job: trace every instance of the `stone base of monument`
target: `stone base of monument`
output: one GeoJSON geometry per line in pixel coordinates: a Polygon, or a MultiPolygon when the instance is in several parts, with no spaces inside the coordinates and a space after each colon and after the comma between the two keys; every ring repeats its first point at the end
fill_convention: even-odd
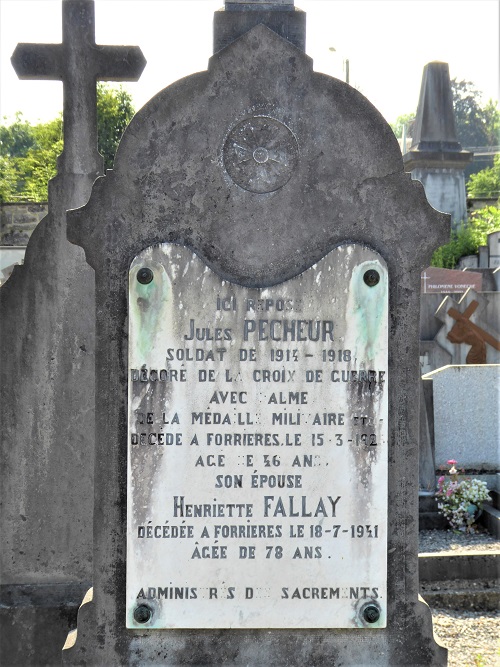
{"type": "Polygon", "coordinates": [[[62,647],[69,631],[76,626],[78,609],[83,596],[88,588],[88,584],[28,584],[26,585],[1,585],[0,590],[0,633],[2,638],[0,644],[0,665],[26,667],[30,665],[60,665],[62,647]]]}
{"type": "MultiPolygon", "coordinates": [[[[459,549],[453,552],[419,553],[419,571],[420,593],[429,606],[461,610],[494,611],[500,607],[500,587],[498,579],[500,556],[500,550],[469,551],[459,549]]],[[[420,495],[419,500],[420,513],[419,520],[420,527],[427,530],[449,528],[446,521],[438,511],[435,497],[431,495],[420,495]]],[[[495,490],[491,490],[492,504],[485,504],[478,523],[494,537],[500,538],[500,526],[499,493],[495,490]]]]}
{"type": "Polygon", "coordinates": [[[448,580],[421,584],[420,594],[428,605],[434,608],[444,608],[458,610],[493,612],[500,607],[500,587],[495,579],[485,580],[448,580]]]}
{"type": "Polygon", "coordinates": [[[459,551],[455,553],[428,553],[419,555],[419,577],[421,585],[454,579],[454,580],[475,581],[495,579],[498,573],[498,563],[500,554],[495,551],[480,551],[476,552],[464,551],[459,551]]]}
{"type": "Polygon", "coordinates": [[[444,530],[448,527],[448,523],[444,516],[438,512],[437,503],[434,495],[426,493],[427,494],[419,494],[419,530],[444,530]]]}
{"type": "Polygon", "coordinates": [[[419,570],[420,594],[429,606],[459,610],[494,611],[500,607],[500,586],[498,578],[500,559],[500,551],[472,551],[458,550],[452,553],[420,553],[419,558],[419,570]]]}
{"type": "Polygon", "coordinates": [[[488,531],[493,536],[500,539],[500,501],[499,503],[500,494],[496,491],[489,491],[492,498],[492,503],[483,505],[483,512],[480,518],[480,522],[488,531]]]}

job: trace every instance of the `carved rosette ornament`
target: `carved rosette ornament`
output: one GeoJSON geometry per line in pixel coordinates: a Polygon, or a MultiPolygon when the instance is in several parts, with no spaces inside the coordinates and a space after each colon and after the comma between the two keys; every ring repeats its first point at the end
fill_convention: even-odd
{"type": "Polygon", "coordinates": [[[275,191],[284,186],[290,179],[298,161],[298,145],[295,136],[287,126],[272,118],[265,116],[255,116],[240,122],[232,128],[224,144],[223,153],[224,166],[231,179],[239,186],[248,191],[258,193],[266,193],[275,191]]]}

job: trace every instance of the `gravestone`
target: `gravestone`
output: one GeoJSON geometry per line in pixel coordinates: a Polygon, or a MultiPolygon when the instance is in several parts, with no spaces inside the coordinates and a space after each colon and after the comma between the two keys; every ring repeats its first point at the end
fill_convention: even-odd
{"type": "Polygon", "coordinates": [[[434,267],[426,267],[421,276],[421,295],[437,293],[441,294],[446,293],[464,293],[467,289],[472,288],[477,291],[482,291],[482,274],[469,271],[463,271],[434,267]]]}
{"type": "Polygon", "coordinates": [[[64,0],[62,4],[62,44],[19,44],[11,60],[19,76],[26,79],[58,79],[64,83],[64,150],[58,161],[58,176],[49,183],[49,213],[37,226],[28,243],[23,267],[18,265],[0,291],[2,393],[0,398],[2,482],[1,487],[2,580],[0,613],[2,662],[9,665],[52,664],[60,659],[60,648],[76,614],[77,606],[92,577],[92,535],[94,443],[94,276],[81,251],[66,239],[66,210],[86,203],[94,181],[102,172],[102,158],[97,151],[96,80],[137,80],[146,64],[139,48],[96,45],[94,35],[94,3],[89,0],[64,0]]]}
{"type": "Polygon", "coordinates": [[[65,646],[63,664],[444,665],[447,653],[433,641],[430,610],[418,598],[417,546],[418,432],[418,332],[420,272],[449,233],[448,218],[428,206],[422,186],[404,173],[398,144],[385,120],[356,89],[313,70],[311,61],[299,48],[261,23],[240,35],[241,13],[256,11],[242,4],[234,13],[234,40],[210,59],[208,70],[183,79],[158,94],[137,114],[122,138],[113,173],[95,183],[89,203],[68,215],[69,240],[81,246],[96,275],[96,442],[93,593],[79,611],[77,632],[65,646]]]}
{"type": "Polygon", "coordinates": [[[461,269],[481,269],[484,276],[488,278],[486,285],[483,289],[488,290],[498,290],[498,285],[495,284],[494,274],[496,269],[500,267],[500,231],[495,231],[487,235],[487,245],[479,246],[478,250],[478,254],[465,256],[460,258],[457,263],[457,267],[461,269]]]}
{"type": "Polygon", "coordinates": [[[451,355],[451,364],[455,365],[468,364],[493,364],[500,363],[500,332],[491,322],[498,323],[498,300],[495,293],[487,296],[483,293],[477,293],[472,289],[468,289],[457,303],[450,295],[443,300],[436,312],[436,318],[443,323],[435,338],[438,344],[451,355]],[[489,306],[489,301],[496,302],[489,306]],[[487,310],[491,311],[488,318],[487,310]]]}
{"type": "Polygon", "coordinates": [[[436,465],[441,467],[451,458],[458,460],[458,467],[475,474],[491,474],[498,473],[500,466],[498,446],[500,439],[500,364],[485,364],[483,365],[451,365],[436,370],[423,376],[424,382],[432,382],[433,389],[435,447],[436,465]]]}
{"type": "Polygon", "coordinates": [[[424,68],[416,117],[412,135],[412,145],[403,157],[405,169],[411,173],[413,178],[420,181],[424,186],[428,200],[435,209],[452,214],[452,225],[457,226],[467,219],[467,212],[464,169],[474,156],[471,152],[463,150],[457,138],[452,95],[448,64],[441,62],[430,62],[424,68]]]}
{"type": "Polygon", "coordinates": [[[496,268],[500,267],[500,230],[488,234],[487,240],[488,244],[489,254],[489,268],[496,268]]]}
{"type": "Polygon", "coordinates": [[[456,265],[458,270],[470,269],[474,269],[478,268],[478,255],[468,255],[460,258],[456,265]]]}
{"type": "Polygon", "coordinates": [[[36,226],[47,214],[47,204],[41,203],[20,203],[2,202],[0,205],[0,246],[26,246],[31,235],[36,226]]]}
{"type": "MultiPolygon", "coordinates": [[[[446,366],[460,367],[461,364],[494,364],[500,362],[500,335],[498,328],[500,301],[498,292],[481,293],[469,287],[466,292],[457,300],[457,294],[443,297],[439,292],[423,294],[421,298],[420,347],[421,372],[425,379],[431,379],[435,377],[433,373],[446,366]]],[[[433,403],[434,386],[438,391],[443,392],[443,383],[422,381],[422,390],[424,399],[421,403],[422,412],[420,424],[420,481],[421,491],[434,490],[436,463],[443,464],[447,459],[436,462],[434,452],[436,444],[434,425],[435,413],[433,403]]],[[[462,388],[469,400],[474,402],[472,386],[465,386],[464,374],[450,376],[457,383],[462,381],[462,388]]],[[[449,401],[447,416],[450,420],[454,419],[453,401],[449,401]]],[[[450,273],[465,275],[470,272],[453,271],[450,273]]],[[[441,284],[445,287],[448,280],[445,273],[445,279],[441,284]]],[[[458,458],[450,454],[448,458],[458,458]]],[[[442,446],[439,453],[443,455],[442,446]]],[[[439,268],[439,272],[447,271],[439,268]]],[[[455,285],[460,286],[458,280],[455,285]]]]}

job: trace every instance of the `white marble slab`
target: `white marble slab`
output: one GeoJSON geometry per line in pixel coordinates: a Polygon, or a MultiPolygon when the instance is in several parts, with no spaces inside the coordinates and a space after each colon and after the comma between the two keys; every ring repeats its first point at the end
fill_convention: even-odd
{"type": "Polygon", "coordinates": [[[128,628],[385,628],[387,601],[387,390],[388,286],[386,265],[378,254],[363,246],[346,245],[336,249],[298,277],[268,289],[249,289],[222,280],[186,247],[166,244],[145,249],[131,264],[129,302],[129,419],[128,454],[127,619],[128,628]],[[151,610],[151,619],[141,624],[134,619],[134,610],[143,604],[151,610]],[[145,285],[137,280],[139,270],[150,268],[154,280],[145,285]],[[366,285],[364,275],[374,269],[381,279],[375,286],[366,285]],[[375,606],[379,618],[373,623],[364,618],[367,605],[375,606]]]}

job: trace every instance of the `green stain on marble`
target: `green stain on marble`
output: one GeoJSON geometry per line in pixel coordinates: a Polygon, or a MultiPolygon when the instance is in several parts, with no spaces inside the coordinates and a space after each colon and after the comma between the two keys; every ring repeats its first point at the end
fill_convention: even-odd
{"type": "Polygon", "coordinates": [[[148,267],[153,271],[154,277],[153,281],[148,284],[142,284],[137,281],[137,271],[145,265],[141,263],[131,270],[131,283],[129,307],[129,314],[134,335],[129,344],[133,345],[141,363],[146,363],[149,353],[154,346],[154,342],[164,329],[165,321],[165,314],[172,296],[172,291],[169,279],[163,267],[158,264],[153,266],[149,263],[148,267]]]}
{"type": "MultiPolygon", "coordinates": [[[[383,324],[387,321],[388,313],[387,284],[386,271],[378,262],[366,261],[354,267],[349,286],[349,300],[348,313],[352,313],[356,335],[356,356],[368,362],[374,359],[381,347],[380,337],[384,330],[383,324]],[[364,281],[364,275],[369,269],[374,269],[380,274],[380,280],[378,284],[372,287],[368,286],[364,281]]],[[[387,344],[384,340],[382,348],[387,344]]]]}

